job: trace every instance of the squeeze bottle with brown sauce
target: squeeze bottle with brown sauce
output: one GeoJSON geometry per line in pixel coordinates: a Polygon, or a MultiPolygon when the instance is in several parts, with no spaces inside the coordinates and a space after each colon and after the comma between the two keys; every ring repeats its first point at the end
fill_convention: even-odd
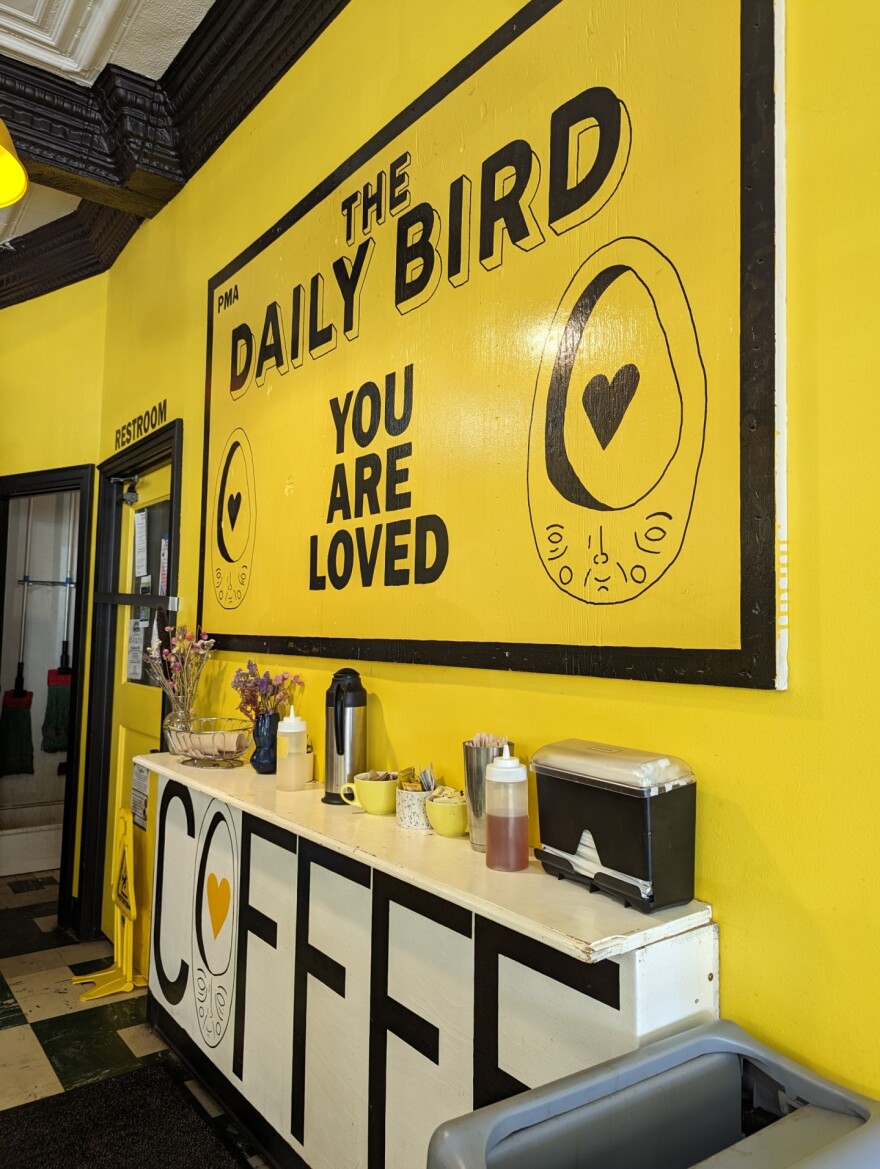
{"type": "Polygon", "coordinates": [[[511,872],[527,869],[529,861],[528,836],[528,788],[526,767],[515,757],[510,756],[509,746],[505,744],[503,754],[492,760],[486,767],[485,781],[486,833],[486,864],[491,869],[511,872]]]}

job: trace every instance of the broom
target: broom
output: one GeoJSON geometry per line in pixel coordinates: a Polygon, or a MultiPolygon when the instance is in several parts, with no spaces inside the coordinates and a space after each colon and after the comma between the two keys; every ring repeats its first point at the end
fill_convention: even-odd
{"type": "Polygon", "coordinates": [[[48,688],[46,710],[42,728],[42,740],[41,745],[43,753],[55,753],[67,750],[70,712],[70,692],[71,676],[68,633],[70,610],[70,600],[73,579],[74,496],[71,492],[69,504],[67,574],[65,584],[65,597],[62,630],[62,650],[58,669],[49,669],[47,679],[48,688]]]}
{"type": "Polygon", "coordinates": [[[29,567],[32,520],[32,498],[28,502],[24,569],[19,661],[14,689],[4,694],[0,711],[0,775],[34,774],[34,770],[30,712],[34,694],[24,689],[24,655],[26,620],[29,585],[29,567]]]}

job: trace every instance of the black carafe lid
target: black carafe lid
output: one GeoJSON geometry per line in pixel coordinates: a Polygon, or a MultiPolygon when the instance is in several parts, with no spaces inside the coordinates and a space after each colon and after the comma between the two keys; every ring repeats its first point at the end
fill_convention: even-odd
{"type": "Polygon", "coordinates": [[[334,674],[331,684],[326,693],[326,706],[331,707],[335,705],[337,693],[341,690],[344,694],[344,706],[349,707],[365,706],[367,698],[366,692],[361,682],[359,672],[352,668],[348,667],[339,670],[334,674]]]}

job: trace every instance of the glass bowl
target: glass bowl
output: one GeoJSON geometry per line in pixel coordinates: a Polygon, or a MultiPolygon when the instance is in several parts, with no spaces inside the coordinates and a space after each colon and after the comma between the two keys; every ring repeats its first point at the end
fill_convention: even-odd
{"type": "Polygon", "coordinates": [[[244,755],[253,744],[253,724],[247,720],[235,718],[197,718],[190,720],[188,728],[169,726],[166,719],[164,730],[169,749],[173,753],[179,755],[183,762],[203,766],[240,766],[244,755]]]}

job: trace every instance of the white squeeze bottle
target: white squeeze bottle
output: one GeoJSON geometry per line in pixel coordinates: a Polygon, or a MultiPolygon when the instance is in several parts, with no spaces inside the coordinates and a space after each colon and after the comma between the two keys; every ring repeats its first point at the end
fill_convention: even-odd
{"type": "Polygon", "coordinates": [[[277,733],[276,789],[281,790],[292,791],[304,789],[311,777],[311,758],[308,753],[307,736],[307,726],[304,719],[291,713],[279,722],[277,733]]]}
{"type": "Polygon", "coordinates": [[[526,767],[515,757],[510,757],[509,744],[505,744],[503,754],[492,759],[486,767],[485,778],[486,840],[486,863],[489,868],[504,871],[519,871],[527,868],[529,861],[528,836],[528,788],[526,767]]]}

